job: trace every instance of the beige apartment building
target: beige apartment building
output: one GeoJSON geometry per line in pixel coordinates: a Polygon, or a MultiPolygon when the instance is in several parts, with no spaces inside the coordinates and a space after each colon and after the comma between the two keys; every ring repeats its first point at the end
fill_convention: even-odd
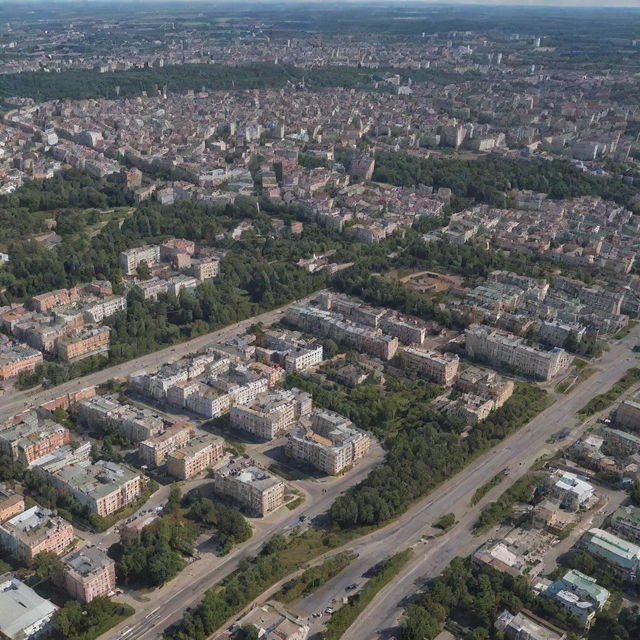
{"type": "Polygon", "coordinates": [[[243,460],[234,462],[214,472],[214,490],[221,495],[231,498],[245,507],[252,513],[259,516],[265,516],[283,505],[286,485],[284,481],[250,461],[243,460]]]}
{"type": "Polygon", "coordinates": [[[189,479],[199,474],[208,468],[216,464],[224,456],[223,439],[216,436],[202,436],[193,439],[184,447],[173,451],[167,455],[167,470],[169,474],[179,479],[189,479]]]}
{"type": "Polygon", "coordinates": [[[22,421],[6,429],[0,431],[0,451],[23,464],[29,466],[38,459],[69,443],[72,435],[68,429],[50,419],[41,417],[36,411],[31,411],[23,417],[22,421]]]}
{"type": "Polygon", "coordinates": [[[124,251],[119,254],[119,266],[126,275],[133,275],[141,262],[145,262],[150,267],[160,262],[160,247],[156,245],[148,245],[124,251]]]}
{"type": "Polygon", "coordinates": [[[356,428],[351,421],[336,413],[326,410],[316,409],[310,414],[309,418],[301,421],[302,426],[294,431],[289,435],[286,452],[293,459],[310,464],[321,471],[330,475],[334,475],[353,465],[366,456],[370,449],[371,439],[366,433],[356,428]]]}
{"type": "Polygon", "coordinates": [[[191,437],[193,432],[192,427],[172,426],[162,433],[147,440],[140,442],[138,446],[138,451],[141,461],[146,465],[152,467],[158,466],[164,463],[169,453],[187,444],[191,437]]]}
{"type": "Polygon", "coordinates": [[[405,367],[414,369],[429,380],[438,384],[445,386],[450,386],[455,380],[458,372],[459,364],[459,356],[450,354],[443,354],[428,350],[415,347],[405,347],[401,352],[401,358],[405,367]]]}
{"type": "Polygon", "coordinates": [[[22,495],[14,493],[9,490],[0,489],[0,523],[4,522],[9,519],[23,512],[25,508],[24,499],[22,495]]]}
{"type": "Polygon", "coordinates": [[[106,351],[108,349],[110,338],[110,327],[101,326],[97,327],[79,329],[68,335],[56,341],[56,351],[58,356],[65,361],[70,361],[74,359],[106,351]]]}
{"type": "Polygon", "coordinates": [[[640,404],[634,399],[630,398],[622,402],[615,411],[614,420],[616,426],[633,431],[640,431],[640,404]]]}
{"type": "Polygon", "coordinates": [[[74,530],[71,524],[59,517],[54,515],[52,511],[38,506],[34,506],[10,519],[0,527],[0,545],[6,553],[13,555],[30,565],[37,554],[45,551],[60,555],[70,546],[74,538],[74,530]]]}
{"type": "Polygon", "coordinates": [[[71,597],[83,603],[87,603],[99,596],[107,596],[115,591],[116,585],[115,562],[97,547],[85,548],[75,551],[63,557],[62,561],[64,565],[63,573],[64,587],[71,597]]]}

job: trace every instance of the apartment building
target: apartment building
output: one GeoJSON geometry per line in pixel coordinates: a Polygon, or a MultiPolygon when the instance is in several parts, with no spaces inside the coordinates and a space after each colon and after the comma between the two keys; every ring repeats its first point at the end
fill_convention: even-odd
{"type": "Polygon", "coordinates": [[[283,505],[286,485],[284,481],[248,460],[241,460],[229,464],[214,471],[214,490],[221,495],[231,498],[246,508],[252,513],[258,516],[265,516],[283,505]]]}
{"type": "Polygon", "coordinates": [[[618,508],[610,517],[610,528],[619,533],[625,538],[640,544],[640,508],[632,505],[626,505],[618,508]]]}
{"type": "MultiPolygon", "coordinates": [[[[345,320],[341,314],[305,305],[293,305],[287,309],[285,317],[287,322],[305,331],[341,342],[375,357],[385,360],[390,360],[395,355],[399,343],[397,338],[384,333],[379,329],[345,320]]],[[[353,315],[352,317],[365,318],[371,323],[377,323],[376,317],[369,317],[362,312],[353,315]]]]}
{"type": "Polygon", "coordinates": [[[626,579],[633,582],[638,581],[640,565],[640,550],[639,546],[601,529],[591,528],[582,538],[579,546],[597,558],[604,561],[626,579]]]}
{"type": "Polygon", "coordinates": [[[80,298],[80,287],[73,287],[69,289],[61,289],[48,292],[38,295],[32,297],[31,302],[31,307],[36,311],[40,313],[44,313],[57,306],[77,302],[80,298]]]}
{"type": "Polygon", "coordinates": [[[45,551],[60,555],[70,546],[74,538],[74,531],[71,524],[59,517],[54,515],[52,511],[39,506],[35,506],[6,521],[0,528],[0,545],[6,553],[13,555],[30,565],[37,554],[45,551]]]}
{"type": "Polygon", "coordinates": [[[25,344],[13,343],[10,342],[6,344],[0,344],[0,381],[8,380],[15,377],[21,373],[33,371],[37,365],[43,361],[43,354],[39,351],[25,344]]]}
{"type": "Polygon", "coordinates": [[[107,596],[115,591],[116,583],[115,562],[103,551],[95,547],[87,547],[72,552],[62,558],[64,586],[68,594],[73,598],[85,604],[100,596],[107,596]]]}
{"type": "Polygon", "coordinates": [[[456,387],[462,391],[493,400],[495,408],[501,408],[513,393],[515,386],[514,382],[503,378],[493,371],[485,370],[475,367],[469,367],[458,374],[456,382],[456,387]]]}
{"type": "Polygon", "coordinates": [[[161,415],[149,409],[120,403],[115,397],[95,395],[80,402],[77,410],[79,420],[90,428],[97,428],[108,433],[117,433],[132,442],[139,442],[147,440],[163,432],[172,424],[161,415]]]}
{"type": "Polygon", "coordinates": [[[586,333],[586,327],[575,323],[562,322],[554,320],[552,321],[543,321],[540,327],[539,338],[544,344],[551,346],[564,347],[567,340],[572,334],[575,338],[577,343],[580,344],[586,333]]]}
{"type": "Polygon", "coordinates": [[[469,357],[484,360],[491,364],[507,367],[525,376],[540,380],[547,381],[570,366],[572,357],[562,349],[556,347],[549,351],[544,351],[527,345],[523,339],[512,335],[499,332],[484,325],[473,324],[465,332],[466,353],[469,357]]]}
{"type": "Polygon", "coordinates": [[[147,440],[140,442],[138,446],[138,450],[139,456],[143,464],[151,467],[155,467],[164,463],[169,453],[186,445],[192,436],[193,431],[191,427],[177,426],[172,426],[162,433],[147,440]]]}
{"type": "Polygon", "coordinates": [[[605,606],[609,599],[610,593],[607,589],[597,584],[595,579],[576,570],[569,570],[563,577],[553,583],[544,591],[544,595],[552,598],[579,620],[584,628],[590,628],[597,612],[605,606]]]}
{"type": "Polygon", "coordinates": [[[76,330],[69,334],[62,337],[56,341],[56,350],[58,357],[67,362],[79,358],[94,355],[108,351],[110,338],[110,328],[105,326],[98,327],[87,327],[76,330]]]}
{"type": "Polygon", "coordinates": [[[101,299],[89,304],[83,308],[83,314],[85,322],[92,324],[97,324],[118,312],[126,310],[127,302],[124,296],[115,295],[101,299]]]}
{"type": "Polygon", "coordinates": [[[217,278],[220,272],[220,263],[217,258],[209,257],[203,257],[201,258],[196,258],[191,260],[191,273],[195,278],[201,282],[217,278]]]}
{"type": "Polygon", "coordinates": [[[614,421],[615,425],[623,429],[627,429],[636,432],[640,431],[640,403],[633,399],[626,399],[617,408],[614,415],[614,421]]]}
{"type": "Polygon", "coordinates": [[[422,345],[426,336],[426,327],[416,321],[411,321],[407,319],[403,319],[396,316],[384,316],[380,322],[380,328],[389,335],[397,337],[400,342],[409,345],[413,344],[422,345]]]}
{"type": "Polygon", "coordinates": [[[179,479],[189,479],[201,473],[206,469],[211,467],[221,460],[224,454],[223,446],[224,442],[222,438],[207,435],[194,438],[185,446],[169,453],[166,458],[167,464],[167,470],[170,475],[179,479]]]}
{"type": "Polygon", "coordinates": [[[13,491],[5,489],[0,489],[0,523],[4,522],[9,519],[23,512],[25,508],[24,499],[22,495],[14,493],[13,491]]]}
{"type": "Polygon", "coordinates": [[[249,405],[233,405],[230,410],[230,420],[232,426],[266,440],[271,440],[282,435],[293,426],[299,412],[296,408],[299,404],[295,393],[288,390],[275,390],[258,397],[249,405]]]}
{"type": "Polygon", "coordinates": [[[303,371],[320,364],[323,359],[323,349],[322,345],[312,344],[307,341],[302,340],[300,336],[293,332],[285,331],[270,331],[265,333],[264,339],[266,346],[274,352],[275,360],[284,367],[286,372],[303,371]]]}
{"type": "Polygon", "coordinates": [[[590,287],[580,281],[567,278],[560,276],[552,277],[552,285],[554,289],[562,291],[578,299],[593,311],[614,315],[619,315],[621,311],[621,307],[624,297],[624,293],[609,291],[597,285],[590,287]]]}
{"type": "Polygon", "coordinates": [[[90,512],[105,517],[122,509],[142,496],[145,486],[144,478],[140,473],[124,465],[105,461],[92,462],[90,456],[90,443],[85,443],[73,451],[61,451],[56,454],[52,454],[49,460],[34,468],[34,473],[61,492],[71,495],[88,508],[90,512]]]}
{"type": "Polygon", "coordinates": [[[72,439],[70,431],[65,427],[48,418],[43,417],[36,411],[31,411],[22,417],[20,422],[0,431],[0,451],[5,454],[27,466],[31,465],[40,458],[69,443],[72,439]]]}
{"type": "Polygon", "coordinates": [[[612,450],[619,455],[626,456],[633,455],[640,452],[640,437],[627,432],[609,428],[603,428],[602,432],[608,449],[612,450]]]}
{"type": "Polygon", "coordinates": [[[321,409],[314,409],[310,415],[301,421],[301,427],[293,431],[289,436],[285,453],[295,460],[310,464],[321,471],[330,475],[336,475],[365,457],[370,449],[371,441],[369,435],[356,428],[351,421],[332,411],[321,409]]]}
{"type": "Polygon", "coordinates": [[[141,262],[145,262],[150,267],[160,262],[160,247],[156,245],[146,245],[121,252],[118,259],[120,268],[124,274],[129,276],[134,275],[138,266],[141,262]]]}
{"type": "Polygon", "coordinates": [[[421,374],[430,381],[445,386],[450,386],[455,380],[458,372],[459,364],[459,356],[451,354],[444,354],[416,347],[404,347],[400,352],[400,356],[405,367],[416,371],[421,374]]]}

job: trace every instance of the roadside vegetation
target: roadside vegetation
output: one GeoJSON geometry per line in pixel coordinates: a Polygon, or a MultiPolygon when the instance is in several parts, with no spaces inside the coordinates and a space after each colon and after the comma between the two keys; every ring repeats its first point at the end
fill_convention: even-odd
{"type": "Polygon", "coordinates": [[[611,405],[625,392],[640,381],[640,368],[632,368],[623,375],[612,387],[609,391],[600,394],[591,399],[578,413],[579,418],[585,419],[590,416],[606,409],[611,405]]]}

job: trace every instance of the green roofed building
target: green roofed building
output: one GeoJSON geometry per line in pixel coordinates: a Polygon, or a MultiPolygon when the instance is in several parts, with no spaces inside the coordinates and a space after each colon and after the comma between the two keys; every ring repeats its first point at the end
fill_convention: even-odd
{"type": "Polygon", "coordinates": [[[582,537],[581,547],[593,555],[603,560],[631,581],[637,581],[640,567],[640,547],[633,543],[601,529],[592,528],[582,537]]]}

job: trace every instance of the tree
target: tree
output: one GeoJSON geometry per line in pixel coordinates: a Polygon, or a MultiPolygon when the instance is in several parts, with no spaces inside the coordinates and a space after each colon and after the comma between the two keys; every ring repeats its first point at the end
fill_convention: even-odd
{"type": "Polygon", "coordinates": [[[38,577],[42,580],[52,579],[54,581],[59,579],[63,573],[63,564],[61,560],[54,552],[45,551],[39,553],[34,557],[32,567],[38,577]]]}
{"type": "Polygon", "coordinates": [[[237,631],[234,637],[234,640],[258,640],[259,636],[258,631],[255,626],[251,625],[245,625],[237,631]]]}
{"type": "Polygon", "coordinates": [[[138,265],[136,269],[137,276],[142,280],[149,280],[152,276],[152,274],[148,264],[144,259],[138,265]]]}
{"type": "Polygon", "coordinates": [[[632,502],[635,506],[640,506],[640,480],[635,480],[629,491],[630,498],[632,502]]]}
{"type": "Polygon", "coordinates": [[[164,513],[170,514],[176,512],[180,507],[182,500],[182,492],[180,487],[178,483],[174,482],[170,487],[169,496],[166,504],[164,509],[164,513]]]}

